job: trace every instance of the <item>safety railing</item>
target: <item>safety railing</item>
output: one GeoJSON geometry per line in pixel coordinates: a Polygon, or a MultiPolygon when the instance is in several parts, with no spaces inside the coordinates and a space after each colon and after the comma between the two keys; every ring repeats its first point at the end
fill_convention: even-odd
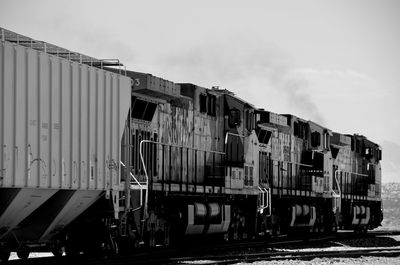
{"type": "MultiPolygon", "coordinates": [[[[140,192],[140,197],[139,206],[136,208],[129,211],[134,212],[142,208],[144,203],[143,202],[143,194],[144,190],[148,190],[148,184],[146,183],[142,183],[136,178],[132,172],[130,172],[130,180],[134,180],[132,181],[130,181],[129,184],[131,190],[139,190],[140,192]]],[[[121,160],[120,163],[124,168],[126,167],[124,163],[121,160]]],[[[125,181],[127,181],[126,179],[125,181]]],[[[147,192],[146,193],[147,195],[147,192]]]]}
{"type": "Polygon", "coordinates": [[[270,217],[272,213],[272,211],[271,188],[266,188],[258,186],[259,193],[260,199],[260,204],[258,208],[258,210],[261,214],[265,209],[269,209],[268,210],[267,216],[270,217]]]}
{"type": "MultiPolygon", "coordinates": [[[[223,152],[200,149],[179,145],[163,143],[151,140],[141,140],[139,144],[139,153],[141,166],[139,172],[143,173],[139,179],[143,176],[143,181],[148,187],[152,187],[154,180],[161,185],[161,191],[172,191],[172,185],[177,183],[179,192],[190,192],[189,185],[193,185],[195,192],[198,186],[202,186],[205,193],[205,187],[209,185],[214,193],[217,187],[219,187],[218,191],[222,193],[222,188],[224,184],[225,171],[223,169],[225,152],[223,152]],[[159,156],[159,162],[153,165],[155,160],[153,156],[159,156]],[[152,174],[149,174],[148,168],[152,169],[152,174]],[[155,175],[155,170],[154,166],[157,168],[157,175],[155,175]],[[158,148],[154,148],[145,145],[152,145],[158,148]],[[204,176],[199,176],[200,172],[204,176]]],[[[148,191],[145,196],[144,207],[147,212],[148,198],[148,191]]]]}

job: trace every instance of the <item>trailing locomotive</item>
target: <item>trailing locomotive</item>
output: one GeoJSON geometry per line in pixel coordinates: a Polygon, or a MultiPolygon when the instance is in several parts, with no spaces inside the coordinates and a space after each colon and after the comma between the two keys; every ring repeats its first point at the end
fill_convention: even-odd
{"type": "Polygon", "coordinates": [[[2,148],[0,190],[0,251],[2,260],[6,259],[11,251],[16,251],[20,257],[27,257],[30,251],[48,249],[59,255],[65,250],[68,254],[87,253],[100,251],[128,252],[139,246],[166,246],[180,242],[183,238],[205,236],[236,240],[300,232],[305,233],[332,232],[342,229],[364,232],[379,226],[382,220],[381,181],[381,148],[363,136],[336,133],[316,123],[288,114],[278,114],[258,108],[236,96],[230,91],[214,87],[210,89],[187,83],[178,84],[148,74],[121,70],[119,61],[105,61],[75,53],[1,29],[0,71],[1,97],[0,141],[2,148]]]}

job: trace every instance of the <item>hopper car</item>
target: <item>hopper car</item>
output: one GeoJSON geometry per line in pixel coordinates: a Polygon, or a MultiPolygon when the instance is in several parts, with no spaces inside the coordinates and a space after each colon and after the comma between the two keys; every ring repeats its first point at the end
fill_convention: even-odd
{"type": "Polygon", "coordinates": [[[216,87],[206,88],[189,83],[176,83],[148,74],[126,70],[118,60],[100,60],[0,28],[0,155],[0,260],[6,261],[11,251],[16,251],[20,258],[27,258],[31,251],[52,251],[55,255],[104,252],[129,253],[139,247],[171,246],[189,239],[219,238],[228,241],[268,237],[294,233],[334,233],[339,229],[352,230],[361,233],[380,226],[383,217],[381,194],[381,147],[360,134],[346,134],[335,132],[315,122],[288,114],[279,114],[256,107],[228,90],[216,87]]]}

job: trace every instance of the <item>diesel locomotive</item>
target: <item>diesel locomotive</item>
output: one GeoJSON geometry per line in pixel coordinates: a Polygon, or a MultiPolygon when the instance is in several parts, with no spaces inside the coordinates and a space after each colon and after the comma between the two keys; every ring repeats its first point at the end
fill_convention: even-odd
{"type": "Polygon", "coordinates": [[[289,114],[279,114],[259,108],[240,98],[230,91],[216,87],[206,88],[188,83],[176,83],[148,74],[125,70],[119,60],[99,60],[47,43],[35,40],[1,28],[0,64],[0,145],[2,149],[0,163],[0,260],[7,260],[11,251],[16,251],[19,257],[26,259],[31,251],[51,250],[55,255],[104,252],[128,253],[139,247],[167,246],[177,244],[186,238],[219,238],[229,241],[275,236],[294,233],[335,233],[339,228],[362,233],[380,226],[383,217],[381,194],[381,165],[382,152],[379,145],[358,134],[346,134],[335,132],[317,123],[289,114]]]}

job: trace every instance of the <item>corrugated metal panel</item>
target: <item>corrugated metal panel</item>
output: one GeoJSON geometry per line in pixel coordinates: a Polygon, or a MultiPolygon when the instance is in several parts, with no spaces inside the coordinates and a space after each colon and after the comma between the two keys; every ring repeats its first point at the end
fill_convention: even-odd
{"type": "Polygon", "coordinates": [[[6,41],[0,44],[0,144],[1,148],[0,171],[0,187],[64,188],[81,189],[105,189],[119,184],[118,169],[120,155],[120,142],[129,106],[131,87],[131,79],[116,74],[10,43],[6,41]]]}

